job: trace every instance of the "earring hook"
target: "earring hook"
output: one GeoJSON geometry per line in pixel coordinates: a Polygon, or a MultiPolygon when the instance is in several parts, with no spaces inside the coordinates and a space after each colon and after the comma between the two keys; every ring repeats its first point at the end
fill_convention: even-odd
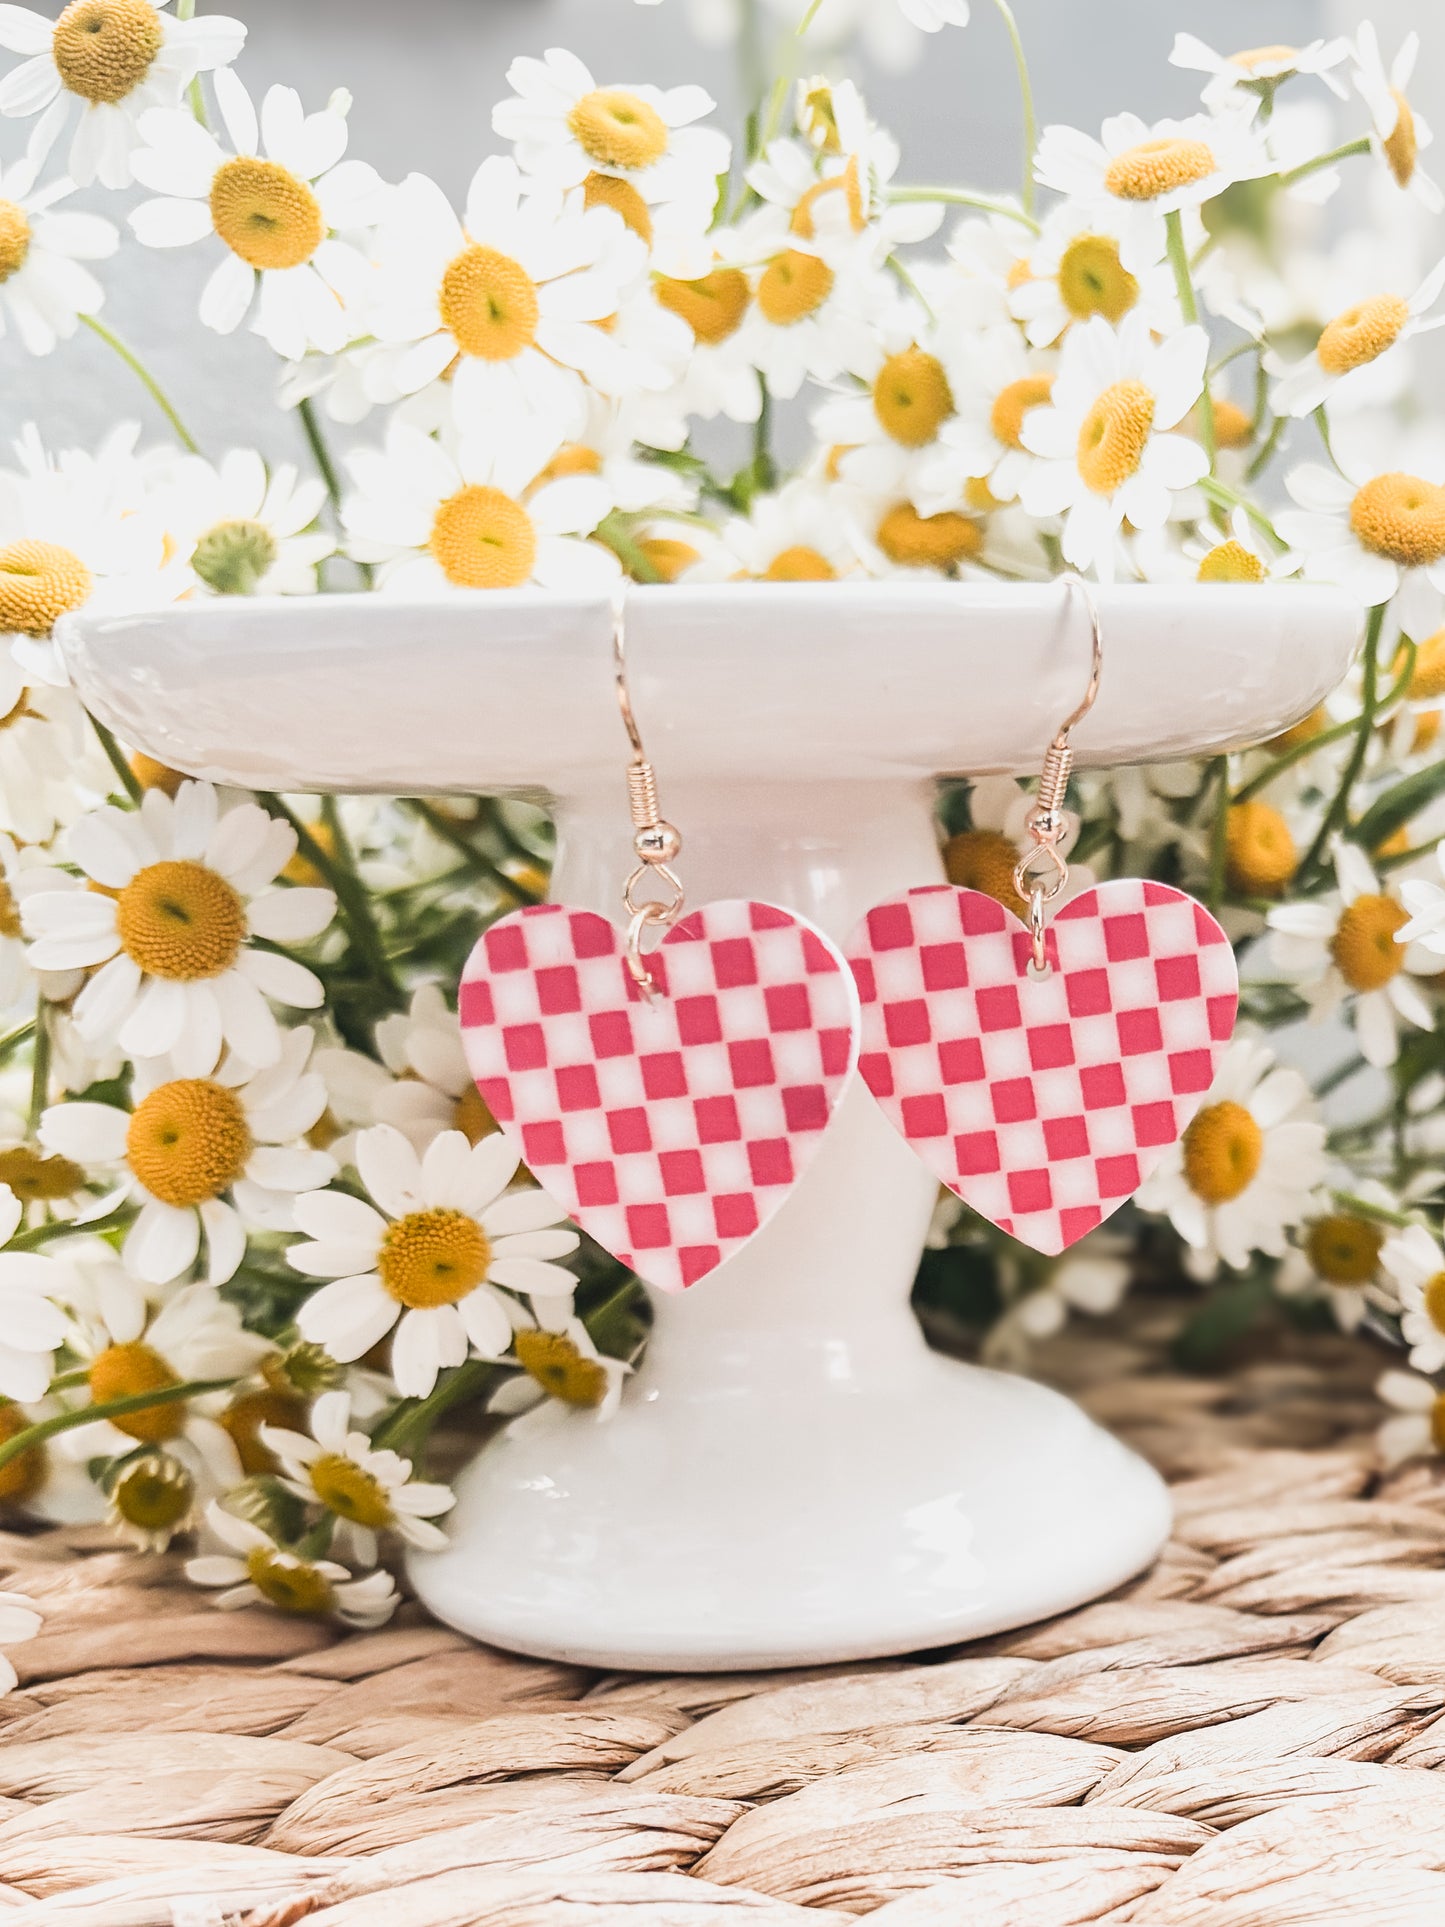
{"type": "Polygon", "coordinates": [[[626,594],[621,589],[614,595],[612,637],[615,691],[622,720],[633,753],[627,769],[629,804],[634,827],[634,850],[639,860],[625,887],[622,900],[629,915],[626,955],[627,968],[638,988],[650,1002],[660,989],[647,964],[643,943],[649,929],[672,929],[683,914],[686,900],[683,886],[671,867],[682,849],[682,834],[661,815],[656,770],[647,756],[632,702],[627,673],[626,638],[626,594]],[[638,898],[639,886],[652,880],[666,887],[667,896],[638,898]]]}
{"type": "Polygon", "coordinates": [[[1103,638],[1100,611],[1091,587],[1077,573],[1069,572],[1062,578],[1071,604],[1076,593],[1084,603],[1091,624],[1091,678],[1081,703],[1057,731],[1045,755],[1037,795],[1025,823],[1034,847],[1021,859],[1013,874],[1016,893],[1028,900],[1033,969],[1039,975],[1048,971],[1046,944],[1046,906],[1066,888],[1070,869],[1059,846],[1070,825],[1064,805],[1075,758],[1069,734],[1090,712],[1097,701],[1103,673],[1103,638]]]}

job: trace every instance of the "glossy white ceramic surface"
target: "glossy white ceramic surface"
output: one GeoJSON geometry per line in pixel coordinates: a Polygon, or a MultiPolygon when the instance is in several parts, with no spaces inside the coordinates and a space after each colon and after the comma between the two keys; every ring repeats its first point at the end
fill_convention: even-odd
{"type": "MultiPolygon", "coordinates": [[[[907,1305],[936,1187],[858,1086],[847,1097],[808,1175],[766,1230],[730,1264],[682,1298],[661,1300],[646,1361],[610,1425],[550,1406],[515,1425],[464,1473],[448,1551],[411,1560],[416,1589],[440,1617],[493,1644],[610,1667],[711,1669],[819,1663],[934,1646],[1033,1620],[1110,1589],[1150,1560],[1168,1532],[1168,1504],[1157,1476],[1053,1392],[930,1354],[907,1305]]],[[[840,940],[871,904],[941,874],[930,806],[938,773],[1030,769],[1087,680],[1088,627],[1057,588],[888,585],[639,591],[628,623],[632,689],[669,812],[687,838],[681,868],[693,901],[749,894],[799,909],[840,940]]],[[[123,739],[193,774],[266,787],[392,791],[525,790],[555,799],[560,834],[554,896],[612,914],[631,859],[606,608],[532,595],[413,607],[379,598],[197,605],[149,618],[69,623],[62,644],[81,693],[123,739]]],[[[1103,697],[1077,738],[1083,760],[1106,764],[1206,752],[1272,734],[1305,714],[1343,675],[1357,636],[1357,614],[1332,593],[1302,588],[1131,588],[1100,592],[1107,638],[1103,697]]]]}

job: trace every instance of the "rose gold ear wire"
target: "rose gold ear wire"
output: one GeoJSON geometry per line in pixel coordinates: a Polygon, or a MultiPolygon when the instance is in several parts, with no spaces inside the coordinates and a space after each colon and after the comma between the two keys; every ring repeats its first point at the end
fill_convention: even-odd
{"type": "Polygon", "coordinates": [[[629,803],[635,831],[633,848],[640,861],[628,880],[622,897],[630,919],[627,935],[626,964],[635,984],[650,1001],[660,989],[647,965],[643,942],[649,928],[671,929],[682,916],[686,902],[683,886],[670,867],[682,849],[681,833],[661,816],[656,771],[647,756],[633,710],[626,669],[625,594],[619,593],[613,603],[613,652],[616,694],[622,718],[633,753],[627,772],[629,803]],[[667,897],[637,899],[638,886],[653,879],[667,887],[667,897]]]}
{"type": "Polygon", "coordinates": [[[1033,971],[1037,974],[1047,974],[1046,906],[1066,888],[1070,869],[1059,847],[1070,826],[1064,803],[1075,760],[1069,733],[1087,716],[1097,700],[1103,671],[1102,627],[1097,602],[1089,586],[1075,573],[1063,576],[1070,599],[1077,593],[1085,604],[1091,624],[1092,658],[1090,682],[1080,705],[1060,728],[1046,752],[1037,795],[1025,823],[1034,847],[1019,861],[1013,877],[1017,895],[1028,898],[1033,971]]]}

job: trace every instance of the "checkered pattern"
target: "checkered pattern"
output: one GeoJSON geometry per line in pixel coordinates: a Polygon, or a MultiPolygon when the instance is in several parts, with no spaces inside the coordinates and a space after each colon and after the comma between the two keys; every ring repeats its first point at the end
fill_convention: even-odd
{"type": "Polygon", "coordinates": [[[492,1113],[540,1181],[596,1241],[660,1290],[681,1291],[713,1271],[752,1237],[782,1203],[813,1156],[856,1061],[859,1013],[852,975],[840,953],[809,924],[782,909],[746,900],[711,904],[682,920],[648,961],[662,994],[649,1004],[629,977],[622,935],[600,915],[551,905],[525,908],[499,921],[479,940],[462,978],[460,1016],[468,1062],[492,1113]]]}
{"type": "Polygon", "coordinates": [[[1030,938],[1019,920],[986,894],[945,885],[914,890],[869,912],[848,947],[863,1005],[862,1075],[890,1120],[939,1178],[976,1211],[1024,1243],[1051,1256],[1074,1244],[1130,1198],[1201,1107],[1235,1025],[1239,978],[1230,944],[1216,921],[1190,897],[1153,881],[1121,880],[1103,884],[1068,903],[1051,921],[1047,941],[1051,972],[1032,977],[1030,938]]]}

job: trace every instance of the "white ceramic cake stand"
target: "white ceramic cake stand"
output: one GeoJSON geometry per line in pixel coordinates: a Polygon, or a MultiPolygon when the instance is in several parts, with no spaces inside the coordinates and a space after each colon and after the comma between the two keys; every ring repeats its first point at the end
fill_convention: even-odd
{"type": "MultiPolygon", "coordinates": [[[[926,1648],[1038,1619],[1113,1588],[1148,1562],[1167,1535],[1169,1509],[1158,1477],[1063,1398],[1026,1380],[952,1362],[926,1349],[908,1300],[937,1188],[858,1087],[848,1095],[818,1158],[771,1225],[728,1266],[681,1299],[660,1299],[648,1356],[610,1424],[551,1405],[514,1424],[463,1476],[448,1551],[411,1560],[414,1585],[433,1612],[475,1636],[518,1651],[609,1667],[716,1669],[819,1663],[926,1648]]],[[[745,894],[796,908],[841,940],[872,903],[941,875],[930,805],[939,775],[1037,771],[1044,746],[1087,682],[1088,630],[1060,587],[936,583],[641,589],[627,621],[632,694],[669,814],[687,838],[681,866],[692,903],[745,894]]],[[[621,731],[611,680],[605,604],[521,591],[420,606],[380,597],[197,602],[153,616],[71,621],[61,647],[86,702],[126,741],[180,769],[224,783],[293,791],[526,793],[554,803],[560,842],[554,896],[613,915],[631,860],[621,731]]],[[[1334,592],[1297,586],[1131,587],[1100,591],[1106,650],[1102,699],[1075,736],[1082,764],[1123,765],[1207,753],[1269,737],[1305,715],[1343,676],[1358,634],[1357,613],[1334,592]]]]}

